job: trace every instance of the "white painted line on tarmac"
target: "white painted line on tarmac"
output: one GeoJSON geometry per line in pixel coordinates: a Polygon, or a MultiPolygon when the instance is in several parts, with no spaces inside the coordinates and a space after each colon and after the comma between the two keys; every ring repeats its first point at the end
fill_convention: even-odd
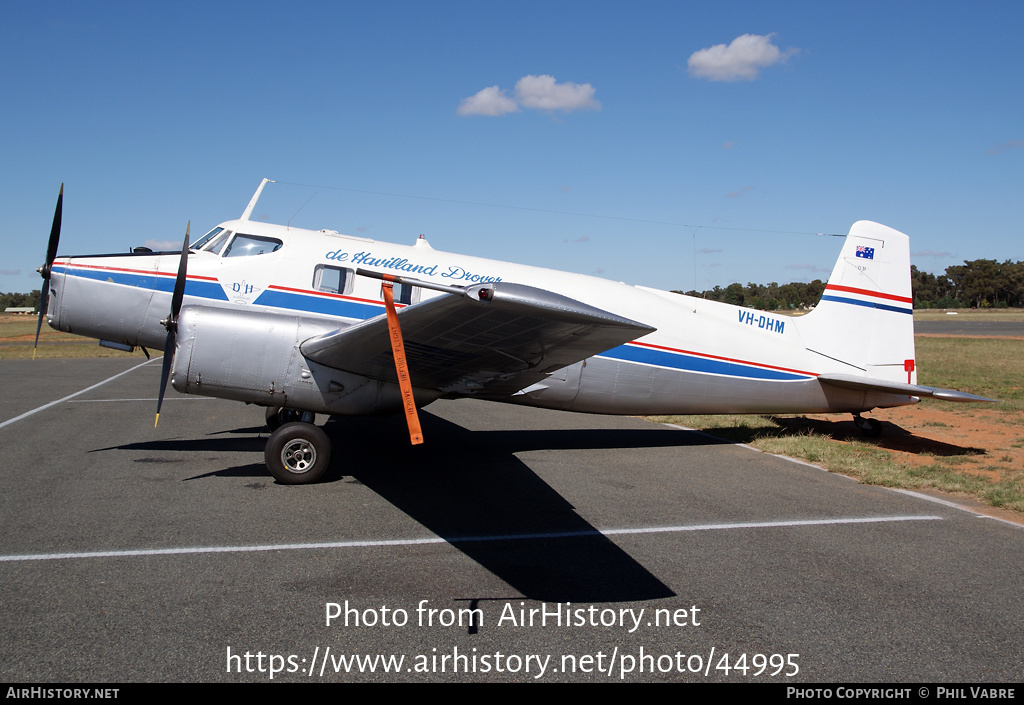
{"type": "Polygon", "coordinates": [[[51,402],[6,421],[0,423],[0,429],[44,410],[74,398],[108,383],[141,367],[161,358],[153,358],[130,368],[91,386],[57,400],[51,402]]]}
{"type": "Polygon", "coordinates": [[[412,546],[433,544],[536,540],[657,533],[676,533],[704,531],[884,523],[915,521],[939,521],[942,517],[926,515],[903,515],[901,516],[841,518],[763,522],[749,522],[596,530],[524,534],[457,537],[431,537],[415,539],[371,540],[238,546],[186,547],[108,551],[14,555],[0,555],[0,562],[15,562],[99,558],[137,557],[172,555],[257,552],[277,551],[412,546]]]}
{"type": "Polygon", "coordinates": [[[925,494],[909,490],[892,488],[892,491],[928,501],[952,508],[967,512],[974,514],[976,518],[989,519],[1005,523],[1020,529],[1024,529],[1024,525],[1012,521],[989,515],[983,514],[976,510],[962,505],[925,494]]]}

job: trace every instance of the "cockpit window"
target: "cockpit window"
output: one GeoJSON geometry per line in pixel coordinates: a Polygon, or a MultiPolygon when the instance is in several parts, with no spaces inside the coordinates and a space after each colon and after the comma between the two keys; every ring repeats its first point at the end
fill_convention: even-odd
{"type": "Polygon", "coordinates": [[[195,250],[202,250],[206,244],[225,229],[221,227],[216,227],[199,239],[190,245],[190,249],[195,250]]]}
{"type": "Polygon", "coordinates": [[[224,257],[233,257],[259,255],[276,251],[283,245],[282,241],[277,239],[250,235],[240,233],[233,239],[228,247],[223,254],[224,257]]]}

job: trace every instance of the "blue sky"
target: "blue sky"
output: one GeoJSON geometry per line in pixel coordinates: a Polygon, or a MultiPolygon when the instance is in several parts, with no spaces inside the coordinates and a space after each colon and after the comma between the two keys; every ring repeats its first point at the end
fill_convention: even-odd
{"type": "Polygon", "coordinates": [[[58,186],[66,183],[61,255],[123,250],[147,242],[179,242],[189,219],[196,234],[239,215],[262,177],[273,178],[254,216],[407,244],[423,232],[435,248],[568,270],[668,289],[827,278],[842,242],[816,233],[845,233],[856,219],[876,220],[908,233],[916,266],[935,273],[969,258],[1024,259],[1024,53],[1020,48],[1024,4],[1017,2],[700,3],[682,2],[225,2],[203,3],[35,2],[0,0],[3,99],[0,103],[0,201],[4,206],[0,292],[36,289],[58,186]]]}

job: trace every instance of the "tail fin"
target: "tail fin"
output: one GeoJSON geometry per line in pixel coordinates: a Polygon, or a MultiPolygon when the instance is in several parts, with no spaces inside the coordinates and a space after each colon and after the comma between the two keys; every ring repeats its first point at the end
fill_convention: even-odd
{"type": "Polygon", "coordinates": [[[858,221],[852,227],[818,306],[800,322],[800,331],[807,349],[842,364],[832,368],[838,373],[916,385],[913,312],[910,272],[909,238],[898,231],[870,221],[858,221]]]}

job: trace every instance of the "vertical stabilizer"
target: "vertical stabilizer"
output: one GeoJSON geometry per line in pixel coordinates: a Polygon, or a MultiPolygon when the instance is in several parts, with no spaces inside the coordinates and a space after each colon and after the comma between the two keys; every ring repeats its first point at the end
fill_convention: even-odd
{"type": "Polygon", "coordinates": [[[910,274],[909,238],[898,231],[870,221],[859,221],[852,226],[818,307],[800,321],[800,331],[807,349],[842,364],[834,369],[841,373],[912,384],[916,384],[912,296],[910,274]]]}

